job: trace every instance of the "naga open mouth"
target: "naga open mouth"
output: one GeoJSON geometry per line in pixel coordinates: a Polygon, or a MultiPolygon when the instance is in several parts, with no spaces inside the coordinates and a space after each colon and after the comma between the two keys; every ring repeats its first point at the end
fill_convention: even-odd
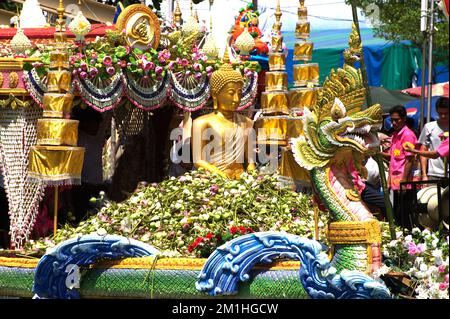
{"type": "Polygon", "coordinates": [[[342,142],[346,141],[351,143],[355,145],[363,151],[367,151],[368,150],[377,148],[380,144],[377,133],[381,128],[381,124],[369,125],[371,124],[365,124],[358,127],[347,127],[345,131],[337,135],[337,139],[342,142]]]}

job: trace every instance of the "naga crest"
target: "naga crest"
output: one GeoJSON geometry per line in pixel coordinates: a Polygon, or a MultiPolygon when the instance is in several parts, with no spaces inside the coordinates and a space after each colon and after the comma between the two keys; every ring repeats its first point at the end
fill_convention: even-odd
{"type": "MultiPolygon", "coordinates": [[[[310,109],[305,109],[303,117],[304,136],[291,140],[293,154],[298,164],[308,170],[317,167],[323,167],[328,164],[333,157],[344,148],[349,149],[355,154],[368,155],[374,153],[380,144],[377,134],[382,125],[382,110],[379,104],[361,111],[365,98],[365,90],[360,69],[356,69],[353,65],[354,60],[346,60],[344,66],[336,71],[332,70],[326,79],[319,94],[317,103],[310,109]]],[[[356,53],[360,52],[361,44],[359,37],[355,38],[355,32],[352,32],[349,51],[356,53]]]]}

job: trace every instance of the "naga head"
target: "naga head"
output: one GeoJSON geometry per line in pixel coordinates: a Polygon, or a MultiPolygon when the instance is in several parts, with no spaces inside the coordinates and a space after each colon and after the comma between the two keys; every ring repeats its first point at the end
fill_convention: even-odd
{"type": "Polygon", "coordinates": [[[378,132],[382,125],[382,109],[378,104],[361,111],[365,96],[365,90],[361,78],[361,72],[353,67],[345,64],[343,69],[333,70],[325,81],[323,87],[319,93],[318,102],[310,110],[306,110],[303,117],[304,135],[291,141],[293,153],[299,165],[309,170],[316,167],[322,167],[328,164],[337,153],[344,150],[350,150],[361,155],[369,155],[375,153],[379,145],[378,132]]]}

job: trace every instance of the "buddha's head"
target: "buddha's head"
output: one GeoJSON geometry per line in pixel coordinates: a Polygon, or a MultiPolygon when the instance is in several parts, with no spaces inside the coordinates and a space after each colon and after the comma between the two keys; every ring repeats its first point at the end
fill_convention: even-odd
{"type": "Polygon", "coordinates": [[[210,80],[211,93],[214,103],[214,109],[227,112],[235,111],[240,104],[243,86],[244,83],[242,75],[237,71],[233,69],[229,63],[228,54],[227,49],[223,60],[224,64],[221,68],[213,73],[210,80]]]}

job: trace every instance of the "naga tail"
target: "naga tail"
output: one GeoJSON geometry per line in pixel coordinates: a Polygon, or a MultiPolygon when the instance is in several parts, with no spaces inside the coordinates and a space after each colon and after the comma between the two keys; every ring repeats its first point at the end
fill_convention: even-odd
{"type": "Polygon", "coordinates": [[[234,239],[221,246],[209,257],[200,274],[196,286],[199,291],[206,292],[212,296],[237,294],[239,281],[244,282],[250,280],[249,271],[258,263],[270,264],[277,259],[286,259],[299,260],[301,264],[299,274],[301,283],[310,297],[316,299],[337,299],[358,298],[363,299],[390,298],[389,290],[382,284],[362,272],[345,270],[338,274],[330,262],[321,244],[316,241],[294,235],[277,232],[259,232],[245,235],[234,239]]]}

